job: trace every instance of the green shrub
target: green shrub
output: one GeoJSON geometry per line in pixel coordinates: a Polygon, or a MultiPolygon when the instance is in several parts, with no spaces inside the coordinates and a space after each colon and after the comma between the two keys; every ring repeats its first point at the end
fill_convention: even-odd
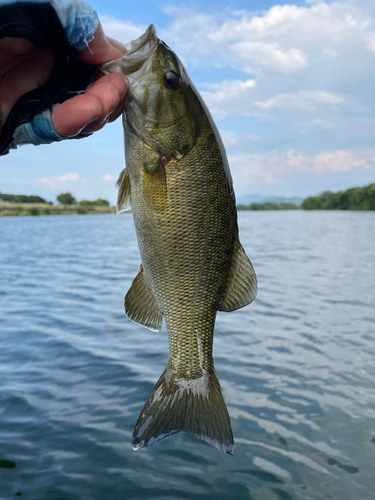
{"type": "Polygon", "coordinates": [[[86,199],[79,201],[79,206],[84,207],[93,207],[98,206],[105,207],[109,207],[110,205],[108,201],[104,199],[90,200],[84,200],[86,199]]]}
{"type": "Polygon", "coordinates": [[[309,197],[305,199],[301,205],[301,208],[305,210],[318,210],[322,209],[322,203],[320,198],[315,196],[316,197],[309,197]]]}
{"type": "Polygon", "coordinates": [[[65,205],[76,205],[76,200],[72,195],[72,194],[68,192],[66,193],[62,193],[56,197],[57,200],[60,204],[65,205]]]}
{"type": "Polygon", "coordinates": [[[28,208],[28,210],[29,214],[33,216],[37,216],[40,215],[40,209],[37,207],[32,207],[28,208]]]}

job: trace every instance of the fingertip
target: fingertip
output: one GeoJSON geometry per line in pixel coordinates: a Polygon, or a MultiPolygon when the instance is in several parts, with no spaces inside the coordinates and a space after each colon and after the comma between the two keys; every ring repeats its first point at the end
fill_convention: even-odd
{"type": "MultiPolygon", "coordinates": [[[[91,88],[96,85],[100,83],[109,83],[115,86],[120,96],[120,98],[124,98],[127,90],[127,85],[125,77],[123,75],[116,73],[111,73],[103,76],[103,73],[101,77],[97,79],[95,83],[90,85],[89,87],[91,88]]],[[[87,87],[86,92],[88,89],[87,87]]]]}
{"type": "Polygon", "coordinates": [[[115,49],[117,49],[121,52],[121,56],[120,57],[126,53],[127,51],[125,44],[111,37],[107,36],[106,35],[107,40],[111,46],[112,45],[115,49]]]}
{"type": "Polygon", "coordinates": [[[63,137],[72,137],[79,134],[80,132],[92,122],[98,119],[102,113],[102,105],[100,101],[95,95],[84,94],[73,97],[61,104],[56,104],[52,107],[51,116],[53,127],[58,134],[63,137]]]}
{"type": "Polygon", "coordinates": [[[122,44],[115,46],[112,39],[110,42],[105,35],[102,26],[99,21],[98,27],[96,31],[93,39],[85,49],[79,54],[78,58],[90,64],[100,64],[114,60],[119,58],[123,56],[124,54],[123,50],[118,49],[122,44]]]}

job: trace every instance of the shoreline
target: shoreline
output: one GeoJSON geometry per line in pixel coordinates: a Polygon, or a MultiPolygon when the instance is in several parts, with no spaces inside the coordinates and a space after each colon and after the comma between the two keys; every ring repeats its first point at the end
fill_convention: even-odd
{"type": "Polygon", "coordinates": [[[28,216],[51,215],[71,215],[94,214],[103,214],[116,213],[116,207],[90,206],[86,207],[62,205],[53,205],[41,203],[8,203],[6,204],[0,204],[0,217],[5,216],[28,216]]]}

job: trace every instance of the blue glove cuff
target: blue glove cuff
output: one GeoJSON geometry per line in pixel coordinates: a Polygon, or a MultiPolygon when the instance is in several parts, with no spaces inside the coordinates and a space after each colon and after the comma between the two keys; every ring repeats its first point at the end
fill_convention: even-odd
{"type": "Polygon", "coordinates": [[[65,138],[56,133],[55,129],[53,127],[51,119],[51,114],[50,110],[46,110],[35,116],[32,122],[24,123],[16,128],[13,134],[13,141],[9,144],[9,149],[15,149],[19,146],[27,144],[39,145],[44,144],[49,144],[56,141],[64,140],[65,138]]]}
{"type": "Polygon", "coordinates": [[[75,48],[80,52],[87,47],[89,42],[94,38],[94,35],[99,23],[98,15],[89,4],[80,0],[51,0],[51,4],[58,16],[62,25],[65,30],[69,44],[75,48]]]}

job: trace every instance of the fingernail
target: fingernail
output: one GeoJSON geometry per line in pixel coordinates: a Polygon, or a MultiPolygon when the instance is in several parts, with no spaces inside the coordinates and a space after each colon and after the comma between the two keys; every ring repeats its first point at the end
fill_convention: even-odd
{"type": "Polygon", "coordinates": [[[107,39],[110,45],[115,48],[121,51],[122,55],[124,55],[127,51],[126,46],[121,42],[108,36],[106,36],[107,39]]]}

